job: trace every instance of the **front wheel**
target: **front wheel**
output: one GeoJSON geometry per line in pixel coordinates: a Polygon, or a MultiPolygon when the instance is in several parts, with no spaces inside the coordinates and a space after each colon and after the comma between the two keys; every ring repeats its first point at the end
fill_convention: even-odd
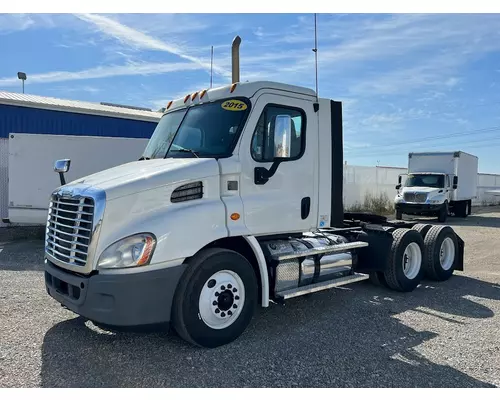
{"type": "Polygon", "coordinates": [[[438,216],[438,221],[442,223],[446,222],[446,221],[448,214],[448,203],[444,203],[442,207],[440,208],[438,216]]]}
{"type": "Polygon", "coordinates": [[[223,249],[208,249],[201,252],[190,261],[177,290],[174,299],[172,314],[174,327],[178,334],[185,340],[201,347],[213,348],[232,342],[240,336],[250,323],[257,303],[258,289],[257,280],[252,266],[247,259],[234,251],[223,249]]]}

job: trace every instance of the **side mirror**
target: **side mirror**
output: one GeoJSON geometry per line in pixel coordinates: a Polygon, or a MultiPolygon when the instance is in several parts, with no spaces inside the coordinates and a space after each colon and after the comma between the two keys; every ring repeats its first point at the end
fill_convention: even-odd
{"type": "Polygon", "coordinates": [[[395,186],[396,190],[399,190],[400,189],[402,185],[400,183],[395,186]]]}
{"type": "Polygon", "coordinates": [[[285,159],[290,158],[291,154],[291,145],[292,123],[291,117],[288,115],[277,115],[276,117],[273,135],[274,141],[274,158],[281,159],[285,159]]]}
{"type": "Polygon", "coordinates": [[[400,174],[398,177],[398,184],[401,185],[402,181],[402,177],[400,174]]]}
{"type": "Polygon", "coordinates": [[[66,184],[64,176],[64,173],[68,172],[70,168],[71,160],[69,159],[60,159],[62,160],[57,160],[54,165],[54,171],[58,173],[60,178],[61,186],[65,185],[66,184]]]}
{"type": "Polygon", "coordinates": [[[453,189],[457,189],[458,185],[458,176],[454,176],[453,179],[453,189]]]}

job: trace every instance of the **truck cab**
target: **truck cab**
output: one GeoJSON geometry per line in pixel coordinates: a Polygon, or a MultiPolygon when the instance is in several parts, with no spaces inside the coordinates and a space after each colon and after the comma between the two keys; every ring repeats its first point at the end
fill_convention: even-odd
{"type": "Polygon", "coordinates": [[[398,192],[395,199],[395,207],[397,211],[397,219],[402,219],[402,212],[420,215],[438,215],[439,222],[445,222],[448,212],[446,206],[452,200],[453,182],[454,176],[442,173],[430,172],[420,172],[408,174],[404,183],[399,182],[396,188],[398,192]]]}
{"type": "MultiPolygon", "coordinates": [[[[107,329],[148,325],[171,325],[182,338],[198,346],[216,347],[233,341],[246,329],[257,306],[268,307],[272,302],[281,304],[291,298],[368,279],[394,290],[408,292],[414,290],[425,275],[437,280],[446,280],[457,270],[463,270],[463,240],[449,227],[392,223],[381,217],[346,214],[343,210],[343,181],[342,109],[341,102],[320,98],[310,89],[268,81],[241,83],[234,79],[231,85],[192,93],[169,103],[142,156],[138,160],[63,184],[51,196],[47,221],[45,253],[45,281],[48,294],[65,307],[107,329]]],[[[64,160],[56,164],[56,171],[63,175],[69,166],[64,160]]]]}

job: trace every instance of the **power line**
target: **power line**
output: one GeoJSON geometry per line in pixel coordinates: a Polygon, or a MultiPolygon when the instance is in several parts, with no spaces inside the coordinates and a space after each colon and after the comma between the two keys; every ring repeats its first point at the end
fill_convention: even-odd
{"type": "MultiPolygon", "coordinates": [[[[351,152],[348,156],[350,158],[364,158],[384,156],[397,155],[396,151],[392,151],[390,152],[386,152],[380,153],[380,152],[368,154],[363,154],[359,155],[351,152]]],[[[468,144],[464,150],[474,149],[489,148],[496,148],[500,147],[500,143],[494,143],[488,142],[490,143],[476,146],[474,144],[470,146],[468,144]]],[[[447,146],[449,147],[449,145],[445,144],[444,145],[432,146],[428,146],[428,148],[437,148],[447,146]]],[[[500,137],[495,139],[488,139],[491,140],[500,140],[500,137]]],[[[454,151],[457,149],[453,148],[452,150],[454,151]]]]}
{"type": "Polygon", "coordinates": [[[466,131],[457,132],[449,134],[434,136],[421,137],[417,140],[409,140],[398,142],[393,142],[389,144],[383,144],[373,145],[368,148],[363,149],[369,152],[373,150],[373,148],[384,148],[397,146],[410,144],[421,143],[431,140],[433,141],[438,140],[447,139],[453,137],[467,136],[472,134],[487,133],[495,132],[500,130],[500,125],[491,127],[466,131]]]}

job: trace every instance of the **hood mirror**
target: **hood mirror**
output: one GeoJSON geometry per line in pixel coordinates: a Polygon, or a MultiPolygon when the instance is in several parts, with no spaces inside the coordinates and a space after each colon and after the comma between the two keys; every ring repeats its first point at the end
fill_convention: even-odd
{"type": "Polygon", "coordinates": [[[61,186],[65,185],[66,183],[64,175],[64,173],[68,172],[70,168],[71,160],[69,159],[60,159],[62,160],[57,160],[54,165],[54,171],[58,173],[60,178],[61,186]]]}

